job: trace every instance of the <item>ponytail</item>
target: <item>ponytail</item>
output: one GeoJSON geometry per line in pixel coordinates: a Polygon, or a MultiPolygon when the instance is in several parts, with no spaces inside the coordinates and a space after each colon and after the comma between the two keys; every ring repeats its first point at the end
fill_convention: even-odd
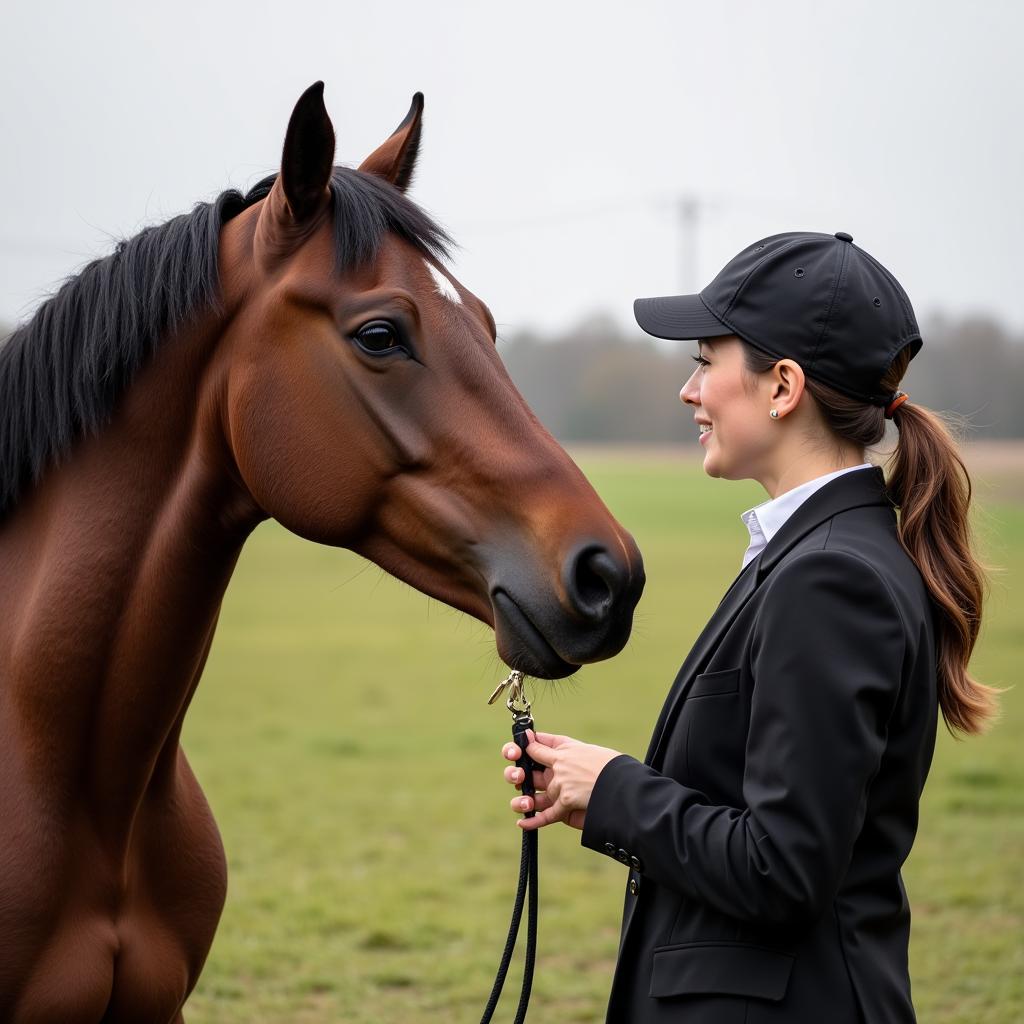
{"type": "MultiPolygon", "coordinates": [[[[899,511],[898,530],[900,542],[919,571],[932,600],[936,620],[938,698],[945,722],[952,733],[978,734],[997,714],[996,690],[978,682],[968,672],[968,664],[979,633],[986,582],[985,571],[974,552],[968,513],[972,491],[969,475],[951,434],[939,416],[923,407],[904,401],[892,413],[899,434],[898,444],[890,460],[887,489],[899,511]]],[[[852,398],[808,377],[804,384],[821,411],[825,424],[835,435],[864,449],[879,444],[885,433],[885,410],[852,398]]],[[[896,392],[911,358],[908,347],[896,355],[881,384],[883,391],[896,392]]],[[[744,350],[747,369],[756,374],[770,370],[778,361],[745,343],[744,350]]]]}
{"type": "Polygon", "coordinates": [[[979,734],[996,713],[995,691],[970,677],[967,666],[979,633],[985,585],[984,570],[974,554],[968,515],[972,490],[969,475],[948,429],[936,414],[923,407],[905,403],[892,415],[899,431],[899,442],[891,459],[887,490],[900,511],[898,536],[920,572],[936,608],[938,628],[938,671],[939,701],[946,722],[952,733],[979,734]]]}

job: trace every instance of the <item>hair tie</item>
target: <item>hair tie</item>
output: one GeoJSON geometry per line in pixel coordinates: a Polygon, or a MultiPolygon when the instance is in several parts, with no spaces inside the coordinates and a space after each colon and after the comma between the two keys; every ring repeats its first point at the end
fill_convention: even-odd
{"type": "Polygon", "coordinates": [[[892,419],[895,411],[905,402],[909,399],[909,395],[901,391],[896,391],[892,400],[885,410],[885,418],[892,419]]]}

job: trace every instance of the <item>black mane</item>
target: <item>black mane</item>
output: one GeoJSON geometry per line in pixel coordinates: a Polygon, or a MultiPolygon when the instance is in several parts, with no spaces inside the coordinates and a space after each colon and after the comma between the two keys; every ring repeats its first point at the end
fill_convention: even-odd
{"type": "MultiPolygon", "coordinates": [[[[7,514],[27,487],[35,483],[46,469],[66,455],[79,437],[99,431],[111,419],[118,400],[165,336],[200,313],[219,305],[218,253],[220,228],[231,218],[267,196],[275,180],[276,174],[262,180],[246,194],[232,189],[186,213],[120,242],[112,254],[94,261],[64,283],[29,320],[0,345],[0,519],[7,514]]],[[[336,260],[339,271],[373,261],[384,233],[392,231],[432,258],[447,258],[451,239],[414,203],[381,179],[344,167],[335,167],[331,181],[336,260]]]]}

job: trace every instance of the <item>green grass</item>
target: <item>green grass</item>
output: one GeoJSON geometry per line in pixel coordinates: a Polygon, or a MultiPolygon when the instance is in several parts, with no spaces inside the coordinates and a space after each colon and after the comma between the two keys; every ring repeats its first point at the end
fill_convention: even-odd
{"type": "MultiPolygon", "coordinates": [[[[468,1021],[479,1017],[497,965],[517,875],[519,843],[499,755],[510,717],[484,701],[502,674],[488,629],[410,590],[345,552],[315,547],[266,524],[249,543],[228,594],[212,656],[186,725],[185,748],[219,820],[229,860],[228,904],[202,978],[185,1011],[189,1024],[468,1021]]],[[[923,805],[918,841],[904,873],[914,913],[911,962],[918,1017],[933,1024],[1010,1024],[1024,1019],[1024,895],[1017,878],[1024,856],[1024,701],[1016,689],[1004,694],[1002,722],[981,740],[953,741],[942,729],[923,805]]],[[[632,640],[621,656],[536,693],[538,724],[642,756],[662,699],[682,659],[735,572],[746,540],[737,513],[761,498],[756,485],[708,481],[697,465],[680,460],[590,456],[580,461],[602,496],[642,546],[649,578],[632,640]]],[[[602,1019],[615,954],[624,876],[620,866],[580,848],[576,832],[550,828],[542,835],[542,913],[534,1014],[538,1020],[591,1021],[602,1019]]],[[[1012,685],[1024,654],[1019,581],[1024,562],[1024,505],[992,503],[983,522],[988,559],[1005,569],[995,585],[974,670],[985,682],[1012,685]]],[[[519,979],[514,966],[498,1018],[511,1018],[519,979]]]]}

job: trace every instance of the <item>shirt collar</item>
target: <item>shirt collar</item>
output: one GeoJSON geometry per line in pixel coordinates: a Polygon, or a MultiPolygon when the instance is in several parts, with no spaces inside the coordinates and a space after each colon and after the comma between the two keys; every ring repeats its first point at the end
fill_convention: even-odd
{"type": "Polygon", "coordinates": [[[750,536],[750,542],[743,558],[744,567],[763,550],[799,506],[818,490],[832,480],[848,473],[873,467],[869,462],[857,466],[844,468],[815,478],[742,513],[741,518],[750,536]]]}

